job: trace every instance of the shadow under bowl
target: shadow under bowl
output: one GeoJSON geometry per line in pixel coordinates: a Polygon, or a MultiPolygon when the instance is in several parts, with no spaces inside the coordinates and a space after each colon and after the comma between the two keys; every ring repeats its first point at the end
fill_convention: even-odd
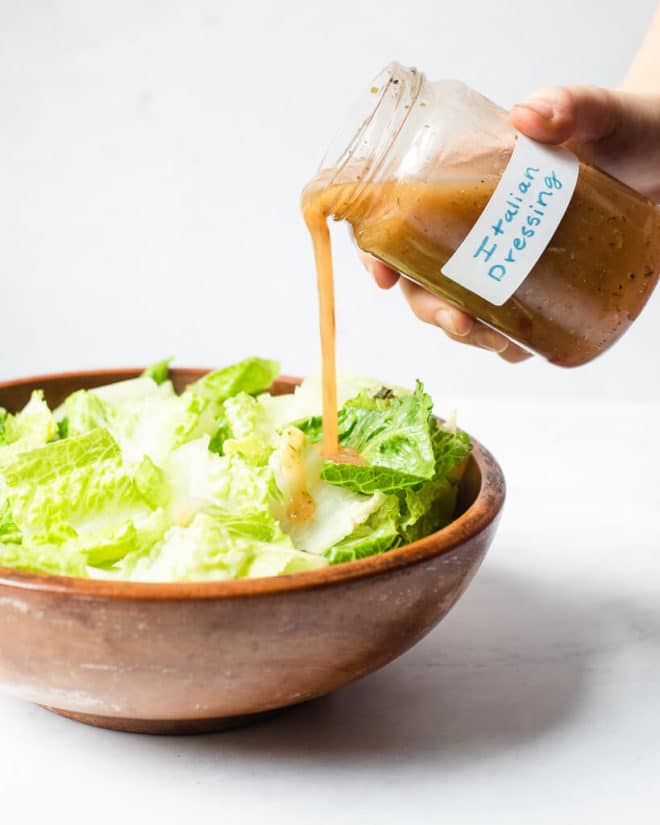
{"type": "MultiPolygon", "coordinates": [[[[414,645],[444,617],[469,584],[493,539],[505,497],[504,475],[492,455],[473,438],[474,449],[459,489],[456,519],[446,527],[418,541],[382,555],[319,570],[278,577],[215,582],[145,583],[68,578],[0,568],[0,688],[79,721],[119,730],[150,733],[190,733],[223,729],[255,720],[279,709],[324,695],[384,666],[414,645]]],[[[73,391],[134,377],[141,371],[128,369],[33,377],[0,384],[0,405],[15,411],[27,402],[33,389],[41,388],[52,408],[73,391]]],[[[170,376],[178,390],[206,372],[200,369],[173,369],[170,376]]],[[[300,380],[283,376],[273,384],[273,393],[291,392],[300,380]]]]}

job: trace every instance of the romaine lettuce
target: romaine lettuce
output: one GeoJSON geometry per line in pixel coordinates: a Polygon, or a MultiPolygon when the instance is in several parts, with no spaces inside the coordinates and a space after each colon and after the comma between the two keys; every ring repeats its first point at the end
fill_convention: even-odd
{"type": "Polygon", "coordinates": [[[57,425],[44,399],[43,392],[35,391],[22,411],[15,415],[8,414],[4,409],[0,415],[0,467],[11,461],[13,457],[21,453],[46,444],[58,435],[57,425]]]}
{"type": "Polygon", "coordinates": [[[280,366],[278,362],[255,357],[251,357],[231,366],[209,373],[191,385],[190,389],[217,404],[241,392],[254,394],[267,390],[280,372],[280,366]]]}
{"type": "Polygon", "coordinates": [[[169,379],[169,359],[155,364],[137,378],[71,394],[52,414],[40,392],[35,392],[23,410],[13,415],[0,408],[0,565],[48,573],[153,581],[223,579],[286,574],[376,555],[428,534],[452,519],[460,467],[471,449],[468,437],[433,419],[430,399],[419,382],[414,393],[349,374],[339,378],[340,445],[359,454],[358,464],[335,463],[321,458],[321,386],[317,376],[307,380],[290,396],[271,396],[267,391],[280,371],[277,362],[253,357],[198,379],[177,396],[169,379]]]}
{"type": "Polygon", "coordinates": [[[171,357],[162,360],[153,364],[143,372],[143,377],[151,378],[156,384],[160,385],[166,382],[169,377],[169,365],[172,359],[171,357]]]}

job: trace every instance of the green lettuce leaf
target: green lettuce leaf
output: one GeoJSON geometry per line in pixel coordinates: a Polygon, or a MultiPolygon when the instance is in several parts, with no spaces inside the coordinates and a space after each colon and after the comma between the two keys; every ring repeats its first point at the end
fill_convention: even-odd
{"type": "Polygon", "coordinates": [[[403,542],[409,543],[432,533],[449,523],[452,519],[456,504],[457,486],[446,478],[440,478],[415,487],[409,488],[399,493],[400,507],[400,533],[403,542]]]}
{"type": "MultiPolygon", "coordinates": [[[[166,485],[157,468],[142,463],[136,479],[123,465],[120,448],[106,429],[96,429],[77,437],[53,442],[43,447],[16,455],[11,463],[2,468],[2,498],[0,506],[4,531],[29,547],[59,546],[63,555],[72,554],[92,564],[106,564],[136,549],[150,547],[165,531],[167,524],[162,508],[154,514],[153,507],[164,494],[155,487],[166,485]]],[[[41,555],[31,556],[31,566],[41,555]]]]}
{"type": "MultiPolygon", "coordinates": [[[[225,437],[222,443],[222,453],[228,455],[240,455],[250,462],[259,465],[265,465],[273,449],[276,433],[266,410],[258,400],[243,391],[225,401],[223,405],[223,416],[219,429],[224,429],[225,437]]],[[[218,440],[218,430],[213,438],[218,440]]]]}
{"type": "Polygon", "coordinates": [[[288,427],[281,435],[277,447],[270,457],[269,465],[272,469],[277,490],[271,502],[271,507],[283,529],[288,533],[297,548],[320,555],[348,535],[360,524],[367,520],[383,504],[384,496],[379,490],[370,495],[364,495],[326,483],[321,478],[322,459],[317,448],[309,443],[304,434],[295,427],[288,427]],[[301,503],[306,510],[311,510],[311,517],[300,521],[298,514],[301,503]]]}
{"type": "Polygon", "coordinates": [[[40,485],[51,483],[58,478],[70,474],[73,470],[93,465],[107,464],[117,468],[121,463],[121,453],[117,444],[107,430],[97,429],[78,437],[60,440],[39,448],[23,452],[13,457],[11,461],[3,467],[2,474],[6,485],[13,488],[23,485],[35,493],[40,485]]]}
{"type": "Polygon", "coordinates": [[[224,443],[233,436],[230,424],[222,409],[216,418],[216,427],[215,431],[211,437],[209,443],[209,450],[220,455],[224,455],[224,443]]]}
{"type": "Polygon", "coordinates": [[[86,560],[87,564],[93,567],[100,567],[109,570],[108,566],[130,555],[141,556],[148,552],[161,539],[169,527],[165,510],[159,509],[149,514],[135,517],[121,524],[104,528],[91,533],[81,535],[67,543],[67,550],[77,553],[86,560]]]}
{"type": "Polygon", "coordinates": [[[227,399],[241,392],[251,394],[256,394],[268,389],[280,372],[280,366],[278,362],[255,357],[251,357],[231,366],[208,373],[188,388],[218,405],[227,399]]]}
{"type": "Polygon", "coordinates": [[[58,423],[59,434],[61,438],[78,436],[99,428],[107,428],[111,415],[109,407],[95,393],[85,390],[80,390],[70,394],[63,404],[65,415],[58,423]]]}
{"type": "Polygon", "coordinates": [[[169,487],[166,481],[165,476],[161,468],[154,464],[152,460],[146,455],[135,469],[133,476],[136,487],[143,499],[154,509],[167,506],[169,502],[170,494],[169,487]]]}
{"type": "MultiPolygon", "coordinates": [[[[310,373],[293,392],[275,396],[263,394],[259,398],[276,430],[281,430],[287,425],[315,417],[320,417],[322,410],[322,382],[321,371],[310,373]]],[[[337,373],[337,392],[338,408],[345,406],[350,400],[363,393],[374,396],[382,389],[382,382],[372,378],[340,369],[337,373]]],[[[409,389],[391,386],[390,391],[399,396],[411,394],[409,389]]]]}
{"type": "Polygon", "coordinates": [[[74,552],[63,552],[62,546],[42,544],[31,545],[27,544],[4,544],[0,542],[0,567],[7,567],[30,572],[79,577],[87,577],[87,571],[86,561],[83,556],[74,552]]]}
{"type": "MultiPolygon", "coordinates": [[[[125,405],[133,406],[143,401],[159,398],[172,398],[175,394],[171,383],[168,379],[161,384],[156,383],[150,376],[141,375],[141,376],[93,388],[89,392],[95,395],[103,401],[117,407],[125,405]]],[[[55,413],[57,418],[57,409],[55,413]]]]}
{"type": "MultiPolygon", "coordinates": [[[[367,464],[364,466],[326,462],[320,477],[332,484],[364,494],[370,494],[378,490],[385,493],[391,493],[417,484],[423,480],[430,480],[435,472],[435,460],[431,434],[432,402],[419,382],[415,391],[412,395],[379,397],[362,393],[347,403],[339,412],[339,442],[341,446],[356,450],[367,464]]],[[[319,416],[297,423],[312,441],[321,440],[322,422],[319,416]]]]}
{"type": "Polygon", "coordinates": [[[435,471],[433,479],[399,492],[401,516],[401,534],[404,542],[411,542],[428,535],[446,525],[452,520],[456,505],[457,487],[453,474],[456,469],[468,456],[472,448],[471,443],[467,434],[445,429],[434,419],[432,425],[432,438],[435,462],[435,471]]]}
{"type": "Polygon", "coordinates": [[[133,522],[128,521],[118,527],[110,527],[98,531],[90,536],[72,544],[86,560],[89,565],[96,566],[103,566],[117,561],[136,549],[138,542],[138,532],[133,522]]]}
{"type": "MultiPolygon", "coordinates": [[[[367,409],[374,415],[368,430],[378,441],[387,439],[389,432],[386,422],[391,426],[411,407],[418,402],[416,424],[423,432],[424,479],[409,473],[402,475],[401,467],[414,467],[415,452],[400,451],[400,468],[383,467],[373,463],[365,467],[328,463],[324,465],[322,476],[326,481],[366,493],[378,490],[389,494],[387,504],[344,540],[333,547],[326,554],[331,563],[360,558],[390,549],[400,544],[414,541],[439,529],[451,521],[455,510],[457,489],[454,473],[470,453],[471,445],[467,435],[442,426],[432,417],[430,401],[419,384],[414,395],[400,398],[385,387],[376,392],[364,392],[349,400],[340,414],[340,444],[358,449],[366,459],[369,455],[368,442],[353,425],[356,417],[360,418],[367,409]],[[432,472],[428,466],[428,447],[430,441],[432,455],[432,472]],[[380,428],[377,422],[376,415],[382,415],[380,428]],[[367,450],[359,449],[362,443],[367,444],[367,450]],[[427,426],[419,427],[424,418],[427,426]]],[[[318,438],[320,421],[309,419],[301,425],[318,438]]],[[[371,461],[381,461],[377,450],[372,452],[371,461]]]]}
{"type": "Polygon", "coordinates": [[[118,443],[125,461],[130,464],[137,464],[147,455],[155,464],[161,464],[170,452],[178,446],[203,434],[213,432],[217,425],[209,407],[209,402],[199,394],[189,389],[179,396],[174,394],[169,382],[158,385],[150,378],[139,378],[89,391],[81,390],[68,397],[62,406],[67,436],[77,436],[99,427],[106,428],[118,443]]]}
{"type": "Polygon", "coordinates": [[[434,418],[431,423],[433,449],[435,465],[435,478],[449,476],[468,456],[472,449],[471,441],[466,433],[443,428],[434,418]]]}
{"type": "Polygon", "coordinates": [[[34,391],[25,407],[15,415],[8,414],[3,410],[2,423],[2,438],[0,438],[0,467],[11,461],[13,457],[23,452],[48,443],[58,435],[57,425],[44,399],[43,391],[34,391]]]}
{"type": "Polygon", "coordinates": [[[161,385],[169,379],[169,365],[173,357],[169,357],[153,364],[142,372],[143,377],[151,378],[156,384],[161,385]]]}
{"type": "Polygon", "coordinates": [[[22,544],[22,534],[14,520],[9,502],[5,501],[3,505],[0,505],[0,543],[22,544]]]}
{"type": "Polygon", "coordinates": [[[213,511],[216,515],[224,513],[224,517],[244,523],[248,521],[259,526],[258,531],[262,536],[264,528],[269,536],[278,528],[270,507],[273,478],[271,468],[251,465],[240,456],[219,456],[208,450],[208,437],[203,437],[183,445],[172,452],[163,468],[165,478],[169,491],[169,515],[171,524],[186,526],[197,513],[213,511]]]}
{"type": "Polygon", "coordinates": [[[124,576],[136,581],[187,581],[250,578],[286,574],[319,568],[327,565],[325,558],[295,550],[287,536],[281,535],[277,541],[265,542],[229,528],[219,519],[207,514],[198,513],[187,527],[172,527],[162,541],[147,555],[128,560],[122,572],[124,576]]]}
{"type": "Polygon", "coordinates": [[[402,541],[399,525],[400,518],[398,497],[394,496],[388,496],[378,510],[365,522],[357,526],[352,533],[324,553],[330,564],[335,564],[353,561],[386,552],[400,545],[402,541]]]}

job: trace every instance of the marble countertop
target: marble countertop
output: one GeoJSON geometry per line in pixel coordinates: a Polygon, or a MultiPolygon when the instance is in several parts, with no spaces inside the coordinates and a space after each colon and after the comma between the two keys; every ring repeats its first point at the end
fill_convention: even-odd
{"type": "Polygon", "coordinates": [[[283,713],[263,724],[222,734],[178,738],[138,736],[92,729],[4,695],[0,697],[0,795],[3,823],[22,823],[143,822],[340,823],[402,822],[499,823],[615,822],[656,823],[660,792],[660,492],[656,468],[660,450],[660,406],[651,404],[505,404],[471,400],[461,403],[462,425],[486,442],[502,463],[510,487],[501,529],[476,579],[447,619],[409,653],[377,673],[334,694],[283,713]]]}

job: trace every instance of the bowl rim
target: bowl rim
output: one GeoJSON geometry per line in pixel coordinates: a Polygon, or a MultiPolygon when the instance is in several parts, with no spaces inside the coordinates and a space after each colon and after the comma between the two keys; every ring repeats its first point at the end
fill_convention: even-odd
{"type": "MultiPolygon", "coordinates": [[[[502,469],[491,453],[470,434],[473,447],[470,460],[475,461],[480,472],[481,484],[475,500],[459,517],[443,528],[421,539],[378,555],[314,570],[290,574],[249,579],[185,582],[140,582],[72,577],[17,570],[0,566],[0,587],[51,594],[67,594],[79,597],[137,601],[180,601],[222,599],[239,599],[258,596],[271,596],[284,593],[327,587],[383,574],[450,552],[486,530],[500,515],[506,495],[506,486],[502,469]]],[[[138,377],[144,368],[104,368],[37,375],[0,382],[0,390],[22,386],[38,388],[40,383],[109,377],[120,380],[138,377]]],[[[170,374],[185,373],[205,374],[209,368],[170,367],[170,374]]],[[[281,373],[274,383],[296,386],[302,379],[281,373]]]]}

